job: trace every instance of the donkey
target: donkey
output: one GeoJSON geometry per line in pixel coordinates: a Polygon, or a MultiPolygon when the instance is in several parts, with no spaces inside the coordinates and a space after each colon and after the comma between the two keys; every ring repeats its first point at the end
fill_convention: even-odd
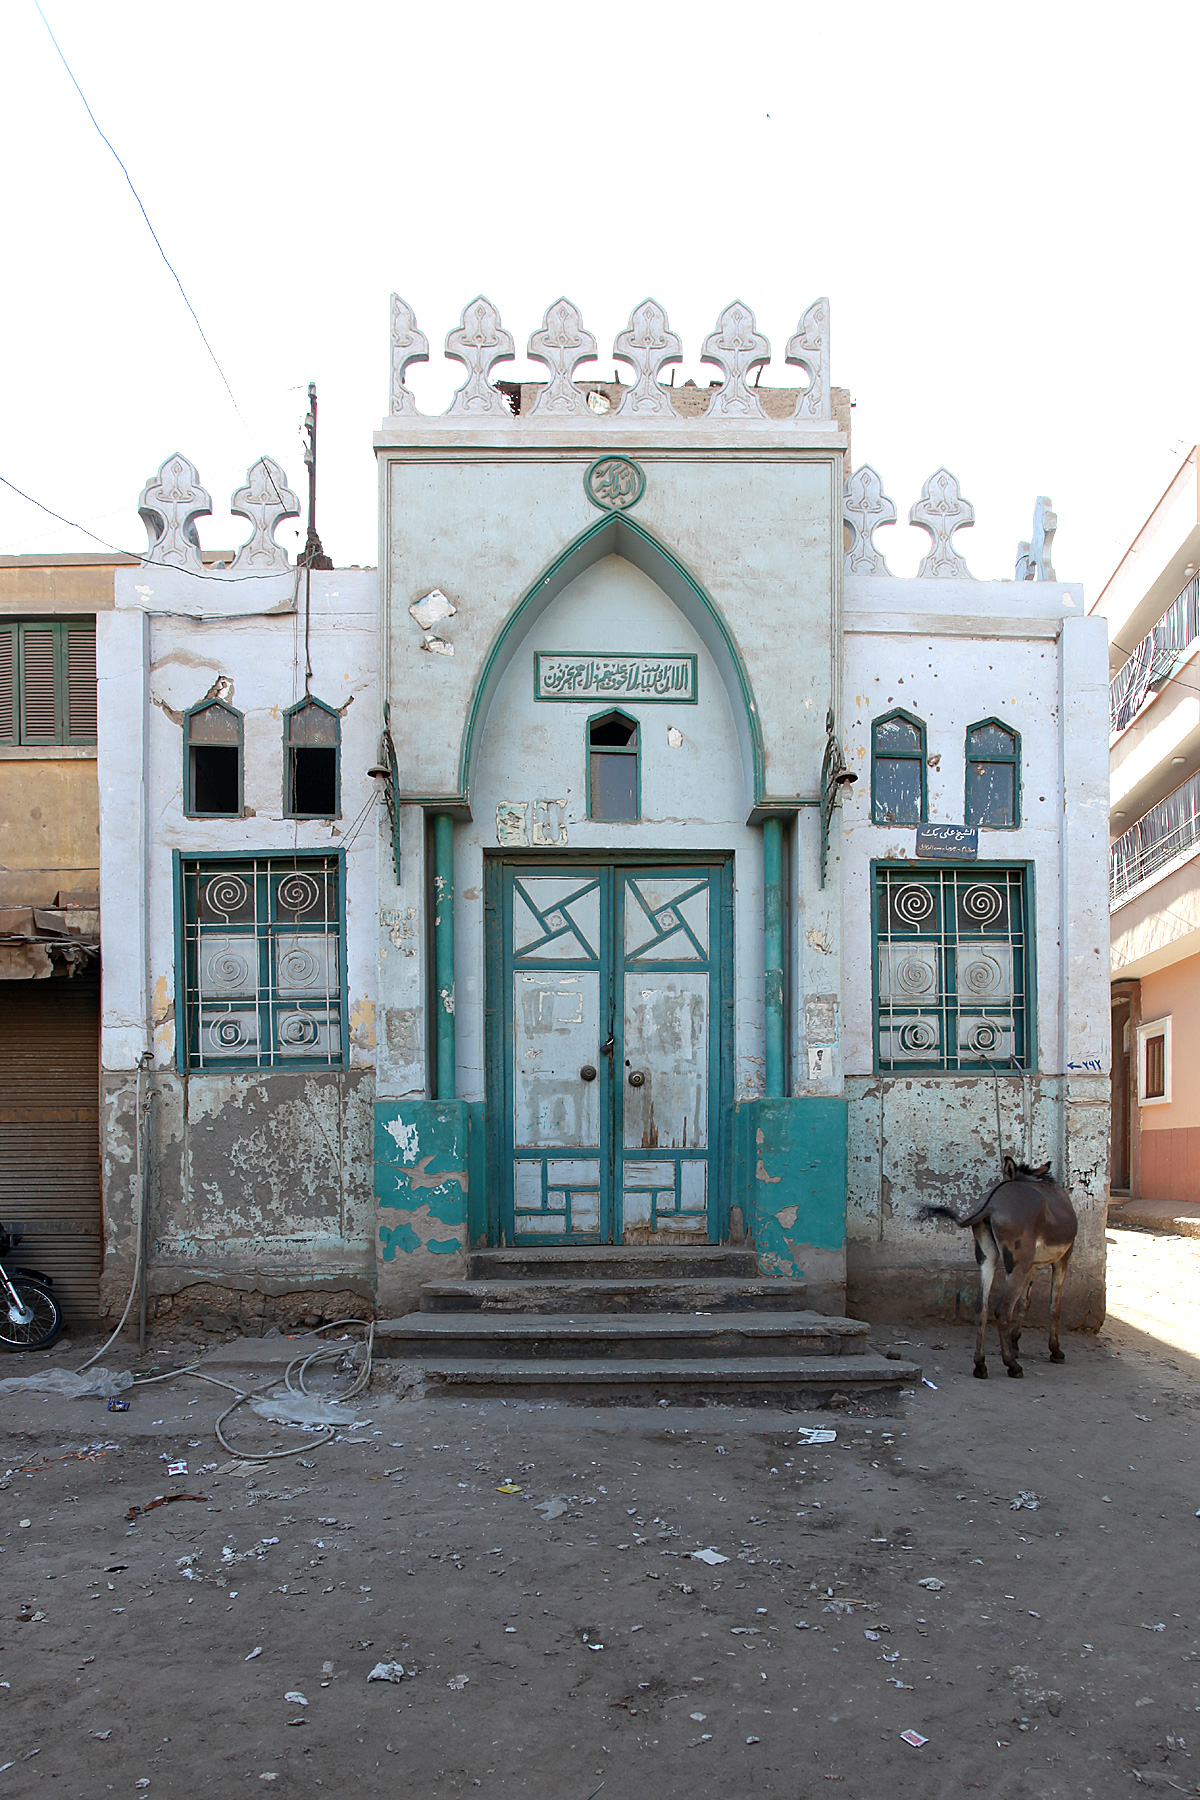
{"type": "Polygon", "coordinates": [[[986,1379],[985,1341],[990,1292],[998,1261],[1002,1258],[1007,1276],[997,1314],[1002,1358],[1009,1376],[1017,1379],[1025,1373],[1018,1359],[1020,1335],[1037,1268],[1049,1264],[1052,1278],[1049,1342],[1050,1361],[1065,1361],[1059,1345],[1059,1323],[1063,1288],[1078,1229],[1076,1213],[1066,1192],[1051,1178],[1049,1162],[1033,1168],[1005,1156],[1002,1179],[991,1187],[984,1200],[963,1218],[944,1205],[926,1205],[922,1210],[926,1217],[943,1217],[973,1230],[980,1281],[977,1309],[978,1330],[973,1374],[986,1379]]]}

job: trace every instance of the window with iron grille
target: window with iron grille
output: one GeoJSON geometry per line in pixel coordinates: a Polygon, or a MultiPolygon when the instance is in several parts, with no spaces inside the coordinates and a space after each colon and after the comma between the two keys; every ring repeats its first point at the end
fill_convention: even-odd
{"type": "Polygon", "coordinates": [[[0,744],[30,746],[93,745],[97,742],[96,705],[96,634],[94,617],[85,618],[0,621],[0,744]]]}
{"type": "Polygon", "coordinates": [[[190,1070],[342,1065],[346,1038],[341,858],[336,855],[309,857],[182,858],[179,867],[182,931],[182,998],[178,1066],[190,1070]]]}
{"type": "Polygon", "coordinates": [[[1032,1067],[1031,896],[1025,868],[910,868],[876,864],[874,874],[876,1065],[878,1072],[949,1072],[1032,1067]]]}

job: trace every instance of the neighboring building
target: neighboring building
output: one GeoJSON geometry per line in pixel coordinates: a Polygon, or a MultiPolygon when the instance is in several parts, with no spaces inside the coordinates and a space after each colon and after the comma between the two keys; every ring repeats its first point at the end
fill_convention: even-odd
{"type": "Polygon", "coordinates": [[[152,546],[146,565],[121,571],[99,634],[105,1307],[123,1303],[143,1203],[153,1305],[309,1316],[373,1303],[390,1314],[415,1304],[422,1281],[463,1275],[467,1246],[753,1244],[764,1273],[804,1274],[815,1306],[951,1314],[972,1304],[970,1240],[920,1215],[928,1198],[969,1206],[1009,1153],[1052,1162],[1082,1215],[1066,1317],[1093,1326],[1102,1318],[1108,1112],[1103,628],[1049,568],[1044,529],[1020,583],[973,580],[954,538],[974,517],[946,469],[931,475],[909,515],[930,542],[917,578],[891,577],[874,534],[897,515],[871,468],[847,476],[849,401],[830,385],[827,303],[809,308],[788,346],[796,388],[754,387],[770,349],[744,305],[727,307],[704,346],[712,387],[662,385],[682,348],[655,302],[640,305],[614,346],[630,383],[575,378],[597,347],[570,302],[557,301],[529,342],[545,383],[494,383],[514,342],[482,298],[446,340],[467,375],[445,416],[420,416],[403,377],[429,349],[404,303],[393,303],[391,411],[378,435],[381,571],[288,570],[270,535],[291,502],[281,469],[257,464],[239,498],[256,534],[229,568],[202,567],[194,523],[209,507],[192,465],[171,457],[141,498],[152,546]]]}
{"type": "Polygon", "coordinates": [[[12,1262],[40,1268],[51,1275],[68,1319],[95,1319],[101,1258],[101,1222],[98,1143],[99,935],[99,837],[96,768],[96,618],[112,608],[115,569],[124,558],[86,555],[0,557],[0,1219],[25,1234],[12,1262]]]}
{"type": "Polygon", "coordinates": [[[1112,1089],[1112,1189],[1119,1194],[1173,1201],[1200,1201],[1200,578],[1200,451],[1194,446],[1098,597],[1093,610],[1107,621],[1110,638],[1112,1089]]]}

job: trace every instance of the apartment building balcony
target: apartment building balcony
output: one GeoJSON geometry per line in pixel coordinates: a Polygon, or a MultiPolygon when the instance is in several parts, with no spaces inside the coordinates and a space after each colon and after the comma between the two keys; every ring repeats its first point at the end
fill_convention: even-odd
{"type": "Polygon", "coordinates": [[[1112,915],[1112,972],[1115,979],[1147,974],[1200,951],[1200,770],[1147,810],[1133,825],[1113,841],[1110,850],[1110,903],[1112,915]]]}

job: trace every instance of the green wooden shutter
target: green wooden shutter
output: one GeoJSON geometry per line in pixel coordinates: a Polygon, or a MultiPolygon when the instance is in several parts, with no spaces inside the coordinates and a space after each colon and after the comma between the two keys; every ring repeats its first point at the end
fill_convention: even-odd
{"type": "Polygon", "coordinates": [[[17,684],[16,680],[17,658],[17,626],[0,628],[0,744],[14,744],[17,739],[17,684]]]}
{"type": "Polygon", "coordinates": [[[29,745],[51,745],[59,741],[58,688],[56,677],[58,634],[53,623],[25,626],[20,627],[21,716],[20,729],[21,742],[29,745]]]}
{"type": "Polygon", "coordinates": [[[64,624],[66,687],[66,739],[73,744],[95,743],[97,738],[96,641],[95,623],[90,621],[85,624],[64,624]]]}

